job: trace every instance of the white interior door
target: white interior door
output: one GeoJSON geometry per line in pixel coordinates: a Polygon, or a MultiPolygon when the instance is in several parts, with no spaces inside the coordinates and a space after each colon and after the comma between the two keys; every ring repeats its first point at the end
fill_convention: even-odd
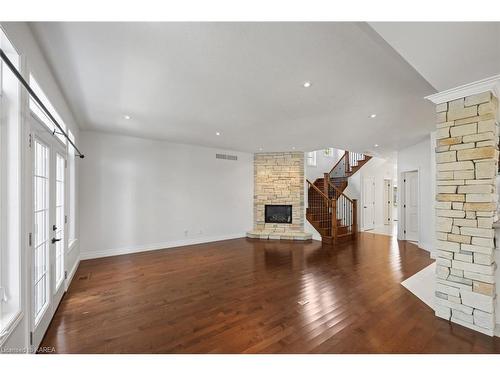
{"type": "Polygon", "coordinates": [[[419,222],[418,209],[419,200],[418,199],[418,174],[417,170],[412,172],[406,172],[404,178],[404,200],[403,204],[404,214],[404,232],[406,240],[414,241],[418,241],[419,222]]]}
{"type": "Polygon", "coordinates": [[[65,272],[64,268],[65,240],[65,179],[66,155],[64,146],[45,129],[41,125],[37,124],[32,134],[32,153],[33,219],[32,242],[32,278],[31,292],[32,310],[32,345],[38,347],[64,293],[64,284],[65,272]]]}
{"type": "Polygon", "coordinates": [[[374,223],[375,216],[374,212],[375,198],[375,185],[373,177],[364,177],[363,180],[362,189],[363,209],[362,213],[363,225],[363,229],[366,230],[374,229],[374,223]]]}
{"type": "Polygon", "coordinates": [[[384,210],[384,223],[386,224],[390,224],[391,220],[391,213],[392,209],[391,202],[391,180],[389,179],[384,179],[384,200],[383,204],[384,210]]]}

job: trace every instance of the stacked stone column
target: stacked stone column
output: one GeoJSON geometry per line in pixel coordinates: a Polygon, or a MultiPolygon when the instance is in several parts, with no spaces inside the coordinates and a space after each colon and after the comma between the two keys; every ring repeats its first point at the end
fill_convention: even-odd
{"type": "Polygon", "coordinates": [[[498,100],[490,91],[480,94],[466,97],[437,105],[436,185],[436,273],[435,312],[437,316],[490,335],[494,335],[495,321],[496,290],[495,281],[496,265],[494,259],[494,233],[493,224],[497,219],[497,204],[496,177],[498,173],[498,100]]]}

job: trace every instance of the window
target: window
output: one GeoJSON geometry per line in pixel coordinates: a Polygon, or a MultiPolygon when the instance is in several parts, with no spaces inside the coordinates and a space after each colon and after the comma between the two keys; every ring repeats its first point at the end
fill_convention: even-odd
{"type": "MultiPolygon", "coordinates": [[[[66,140],[59,130],[52,121],[39,106],[34,100],[34,99],[30,97],[29,102],[29,107],[31,111],[42,123],[46,125],[51,132],[55,132],[56,136],[62,143],[66,144],[66,140]]],[[[65,132],[67,127],[53,106],[50,102],[38,83],[31,73],[30,75],[29,84],[35,93],[49,111],[54,117],[65,132]]]]}
{"type": "MultiPolygon", "coordinates": [[[[6,65],[0,59],[0,344],[7,336],[12,324],[20,313],[21,301],[20,289],[21,283],[20,245],[21,235],[20,231],[21,175],[21,156],[20,97],[20,86],[16,78],[6,65]]],[[[15,66],[19,67],[19,56],[0,28],[0,46],[7,56],[15,66]]]]}
{"type": "MultiPolygon", "coordinates": [[[[68,148],[68,155],[69,189],[69,229],[69,245],[69,249],[71,249],[71,244],[76,238],[76,188],[75,151],[71,144],[68,148]]],[[[75,139],[71,131],[68,131],[68,135],[71,141],[75,143],[75,139]]]]}
{"type": "Polygon", "coordinates": [[[333,157],[334,155],[334,148],[326,148],[328,149],[324,149],[324,156],[327,157],[333,157]]]}
{"type": "Polygon", "coordinates": [[[307,165],[310,166],[316,166],[316,151],[312,151],[307,153],[307,165]]]}

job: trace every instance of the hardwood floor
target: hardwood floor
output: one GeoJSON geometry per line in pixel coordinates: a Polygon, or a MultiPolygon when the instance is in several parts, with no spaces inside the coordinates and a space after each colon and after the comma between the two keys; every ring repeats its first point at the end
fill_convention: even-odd
{"type": "Polygon", "coordinates": [[[54,347],[60,353],[500,353],[500,338],[492,338],[435,317],[432,310],[403,287],[399,283],[431,263],[428,253],[409,243],[383,235],[360,233],[358,242],[329,247],[315,241],[309,243],[239,239],[151,252],[82,261],[68,292],[64,297],[41,345],[54,347]]]}

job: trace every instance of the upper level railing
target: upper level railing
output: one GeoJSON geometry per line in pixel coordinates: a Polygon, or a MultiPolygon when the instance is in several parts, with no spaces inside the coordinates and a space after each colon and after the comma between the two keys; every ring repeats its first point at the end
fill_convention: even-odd
{"type": "Polygon", "coordinates": [[[359,163],[366,160],[370,158],[370,157],[361,153],[345,151],[343,156],[339,160],[333,167],[329,173],[331,179],[348,178],[353,172],[353,168],[358,167],[359,163]]]}

